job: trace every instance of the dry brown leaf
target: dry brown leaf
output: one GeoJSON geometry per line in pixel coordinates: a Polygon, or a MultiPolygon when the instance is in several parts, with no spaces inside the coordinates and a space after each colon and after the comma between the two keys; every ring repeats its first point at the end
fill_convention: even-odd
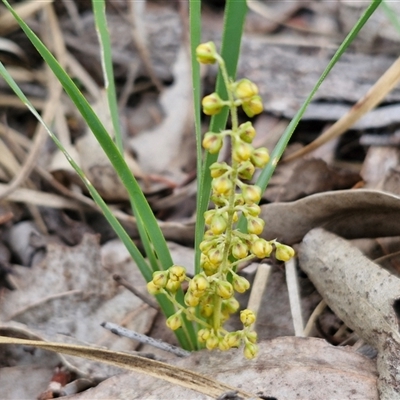
{"type": "Polygon", "coordinates": [[[400,198],[381,191],[358,189],[360,190],[349,190],[328,192],[315,194],[291,203],[274,203],[261,206],[261,212],[260,216],[266,223],[266,227],[262,236],[269,240],[276,238],[280,241],[289,244],[299,243],[308,231],[316,227],[321,227],[350,239],[356,238],[371,237],[400,236],[400,221],[398,217],[400,212],[400,198]]]}
{"type": "Polygon", "coordinates": [[[400,298],[400,280],[365,257],[361,252],[347,241],[322,229],[318,228],[309,232],[303,240],[299,254],[301,267],[307,274],[329,306],[336,314],[340,318],[363,339],[378,349],[377,367],[379,374],[378,387],[381,400],[391,400],[400,399],[400,338],[398,321],[400,298]]]}

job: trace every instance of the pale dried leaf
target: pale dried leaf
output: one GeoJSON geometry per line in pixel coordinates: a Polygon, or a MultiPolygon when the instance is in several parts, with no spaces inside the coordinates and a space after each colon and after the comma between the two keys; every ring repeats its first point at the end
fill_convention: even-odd
{"type": "Polygon", "coordinates": [[[262,236],[269,240],[276,238],[280,241],[289,244],[299,243],[308,231],[316,227],[321,227],[350,239],[366,237],[375,237],[396,236],[400,235],[400,220],[398,216],[400,212],[400,198],[381,191],[359,189],[328,192],[315,194],[291,203],[274,203],[261,206],[261,212],[260,217],[266,221],[266,227],[262,236]]]}
{"type": "Polygon", "coordinates": [[[307,274],[329,306],[336,314],[340,318],[363,339],[378,349],[378,365],[379,379],[378,386],[382,400],[392,400],[400,398],[400,382],[398,378],[400,369],[400,338],[398,322],[398,307],[400,296],[400,280],[365,257],[360,251],[345,240],[322,229],[318,228],[309,232],[303,240],[299,254],[301,267],[307,274]]]}

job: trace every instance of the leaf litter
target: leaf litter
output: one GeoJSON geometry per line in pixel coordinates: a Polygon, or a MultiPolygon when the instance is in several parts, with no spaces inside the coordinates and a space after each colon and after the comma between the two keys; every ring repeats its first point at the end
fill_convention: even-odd
{"type": "MultiPolygon", "coordinates": [[[[280,166],[262,205],[262,214],[267,223],[266,238],[276,238],[291,244],[299,243],[300,265],[317,288],[318,293],[303,272],[292,268],[292,273],[298,281],[302,316],[305,322],[323,297],[330,307],[317,318],[312,334],[331,339],[329,331],[343,323],[344,339],[352,339],[346,325],[378,350],[377,363],[345,347],[334,347],[319,339],[295,337],[284,266],[272,260],[271,273],[264,277],[264,295],[258,297],[261,356],[254,364],[246,364],[235,354],[200,352],[180,361],[159,353],[157,357],[249,392],[254,396],[272,396],[279,399],[302,398],[322,398],[377,399],[379,390],[382,398],[396,398],[398,391],[396,384],[398,333],[396,310],[396,268],[391,275],[368,260],[345,240],[315,228],[322,227],[347,239],[366,238],[385,256],[385,240],[392,240],[390,249],[398,249],[400,235],[398,186],[396,179],[398,156],[394,148],[370,145],[365,161],[352,161],[350,147],[340,139],[326,153],[323,161],[311,158],[280,166]],[[341,281],[332,280],[326,287],[317,282],[331,279],[322,273],[312,274],[303,255],[314,250],[318,254],[310,256],[310,264],[319,258],[321,250],[332,271],[350,278],[349,291],[331,301],[331,293],[346,288],[341,281]],[[373,321],[377,335],[370,334],[371,326],[358,308],[369,287],[373,287],[378,317],[373,321]],[[393,286],[391,293],[377,287],[377,275],[393,286]],[[358,274],[364,274],[364,281],[354,290],[358,274]],[[348,190],[355,185],[364,185],[367,189],[348,190]],[[352,254],[351,262],[344,254],[352,254]]],[[[14,208],[14,221],[0,228],[6,248],[12,248],[9,238],[10,226],[25,218],[27,203],[43,241],[40,245],[27,229],[25,236],[27,250],[38,253],[35,259],[28,254],[17,266],[15,243],[6,276],[16,290],[1,289],[0,335],[76,344],[87,344],[132,352],[138,345],[104,330],[99,326],[104,319],[144,333],[150,332],[156,311],[112,280],[112,274],[119,274],[144,292],[144,282],[118,241],[110,242],[101,247],[96,237],[83,231],[73,239],[71,225],[62,229],[72,233],[64,236],[42,216],[39,206],[86,211],[88,203],[82,201],[74,179],[55,163],[50,167],[48,153],[55,153],[47,143],[35,171],[49,170],[67,192],[78,191],[74,200],[44,191],[37,178],[28,183],[25,174],[7,198],[14,208]],[[76,245],[68,248],[63,242],[76,245]]],[[[176,244],[192,245],[194,235],[192,203],[182,214],[177,211],[193,192],[188,185],[193,184],[194,148],[189,123],[192,117],[187,97],[191,89],[183,72],[188,68],[179,56],[181,24],[176,8],[147,3],[145,25],[135,43],[148,43],[149,59],[132,45],[131,24],[108,9],[112,35],[116,44],[114,61],[119,78],[132,74],[123,87],[125,106],[121,113],[132,152],[133,168],[156,210],[163,230],[176,252],[172,259],[187,266],[192,263],[193,249],[176,244]],[[174,79],[174,83],[158,96],[145,92],[154,83],[154,76],[145,76],[149,61],[158,82],[174,79]],[[172,136],[173,146],[151,146],[153,137],[166,138],[172,136]],[[182,102],[178,108],[169,97],[178,96],[182,102]]],[[[244,42],[240,72],[258,83],[264,95],[267,123],[276,128],[275,139],[283,130],[327,62],[327,52],[336,46],[337,16],[330,7],[311,3],[305,6],[295,2],[289,7],[268,6],[274,12],[256,12],[244,42]],[[323,26],[327,35],[320,42],[314,32],[323,26]],[[313,12],[306,15],[301,12],[304,7],[313,12]],[[309,37],[301,35],[315,35],[312,47],[309,37]]],[[[112,369],[74,357],[2,345],[0,385],[21,380],[29,371],[33,377],[23,385],[9,385],[9,398],[35,397],[46,389],[56,366],[63,365],[79,379],[89,379],[91,386],[105,380],[96,388],[68,398],[158,398],[167,394],[171,398],[197,398],[195,393],[144,375],[122,374],[122,369],[112,369]]],[[[358,42],[371,49],[377,36],[384,41],[378,57],[361,51],[346,55],[324,84],[307,113],[308,127],[299,126],[298,139],[303,143],[311,142],[309,131],[316,136],[357,102],[392,63],[396,56],[389,47],[399,39],[382,29],[358,42]]],[[[91,94],[101,92],[95,85],[101,76],[92,16],[58,9],[68,50],[67,61],[76,74],[86,70],[96,79],[81,78],[91,94]],[[90,66],[81,49],[94,56],[90,66]],[[83,47],[82,32],[88,40],[83,47]]],[[[120,202],[114,209],[137,239],[134,221],[125,211],[123,191],[115,190],[115,183],[92,156],[93,144],[88,144],[78,119],[63,98],[63,117],[57,116],[56,129],[64,133],[72,149],[78,148],[88,173],[97,169],[96,184],[110,200],[120,202]]],[[[383,129],[391,134],[398,123],[399,93],[397,87],[385,99],[382,107],[369,113],[348,135],[354,143],[360,130],[383,129]]],[[[8,126],[0,125],[6,155],[16,154],[17,163],[30,151],[33,140],[19,139],[18,132],[32,132],[32,128],[11,113],[8,126]],[[18,144],[19,150],[11,144],[9,133],[18,144]]],[[[42,73],[22,64],[25,80],[29,81],[34,103],[45,109],[42,73]]],[[[17,27],[9,22],[0,25],[10,33],[9,43],[24,49],[27,59],[34,63],[30,48],[22,46],[12,33],[17,27]]],[[[10,190],[10,172],[3,166],[9,158],[0,160],[1,191],[10,190]]],[[[353,13],[342,10],[351,6],[344,2],[339,14],[340,24],[347,24],[353,13]]],[[[205,15],[213,23],[219,18],[217,10],[209,8],[205,15]]],[[[45,7],[44,3],[27,9],[27,17],[45,7]]],[[[242,271],[252,277],[256,268],[252,265],[242,271]]],[[[213,69],[205,71],[207,81],[213,81],[213,69]]],[[[2,89],[2,99],[13,100],[2,89]]],[[[355,150],[363,156],[364,149],[359,145],[355,150]]],[[[19,174],[14,162],[12,176],[19,174]]],[[[0,216],[9,211],[1,206],[0,216]]],[[[248,295],[239,300],[246,305],[248,295]]],[[[212,29],[205,34],[216,35],[212,29]]]]}

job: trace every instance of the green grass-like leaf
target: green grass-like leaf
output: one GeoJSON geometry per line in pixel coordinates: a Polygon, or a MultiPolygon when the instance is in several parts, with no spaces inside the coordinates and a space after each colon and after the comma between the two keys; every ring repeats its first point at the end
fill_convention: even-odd
{"type": "MultiPolygon", "coordinates": [[[[133,202],[133,211],[138,222],[138,226],[145,227],[145,232],[141,233],[147,235],[158,261],[157,269],[168,269],[173,263],[167,244],[151,209],[140,187],[125,161],[121,153],[86,99],[79,90],[73,81],[38,37],[16,13],[10,5],[7,0],[3,1],[29,39],[56,76],[66,92],[74,103],[108,157],[133,202]]],[[[175,331],[178,338],[183,348],[190,350],[197,348],[197,340],[193,325],[186,321],[182,330],[175,331]]],[[[164,313],[167,317],[175,312],[173,305],[162,296],[156,296],[164,313]]],[[[146,269],[142,263],[141,271],[146,280],[150,280],[152,271],[146,262],[146,269]]],[[[105,205],[104,201],[93,192],[93,186],[89,191],[95,195],[99,205],[105,205]]],[[[119,233],[124,237],[123,242],[128,243],[125,236],[119,227],[119,233]]],[[[183,295],[181,292],[177,298],[183,303],[183,295]]],[[[88,180],[77,171],[87,185],[88,180]]],[[[108,209],[106,217],[111,218],[111,213],[108,209]]],[[[18,87],[14,81],[13,90],[18,87]]],[[[77,163],[70,163],[75,168],[77,163]]],[[[74,160],[67,157],[70,162],[74,160]]],[[[35,117],[40,116],[36,112],[35,117]]],[[[5,70],[3,65],[2,72],[5,70]]],[[[18,95],[22,94],[21,90],[18,95]]]]}

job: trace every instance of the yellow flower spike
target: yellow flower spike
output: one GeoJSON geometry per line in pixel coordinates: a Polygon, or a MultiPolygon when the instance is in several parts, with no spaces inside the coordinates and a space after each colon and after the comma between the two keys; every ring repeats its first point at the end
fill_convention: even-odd
{"type": "Polygon", "coordinates": [[[227,220],[221,215],[215,215],[212,219],[211,223],[210,228],[214,235],[219,235],[225,232],[227,225],[227,220]]]}
{"type": "Polygon", "coordinates": [[[253,243],[251,247],[251,252],[256,256],[261,259],[264,258],[269,257],[273,249],[272,245],[267,241],[261,238],[260,238],[253,242],[253,243]]]}
{"type": "Polygon", "coordinates": [[[250,287],[250,285],[249,281],[245,278],[240,276],[236,276],[233,281],[233,289],[239,293],[243,293],[247,291],[250,287]]]}
{"type": "Polygon", "coordinates": [[[263,147],[261,147],[254,150],[251,156],[251,161],[254,165],[255,166],[259,168],[263,168],[266,166],[270,159],[269,153],[267,148],[263,147]]]}
{"type": "Polygon", "coordinates": [[[256,332],[254,331],[245,331],[245,335],[248,341],[255,344],[257,342],[258,336],[256,332]]]}
{"type": "Polygon", "coordinates": [[[261,113],[263,110],[263,105],[262,100],[260,96],[253,96],[252,98],[243,102],[242,107],[247,116],[251,118],[256,115],[261,113]]]}
{"type": "Polygon", "coordinates": [[[212,180],[212,187],[214,191],[216,194],[225,195],[229,195],[232,190],[233,190],[233,185],[232,181],[226,176],[222,176],[220,177],[212,180]]]}
{"type": "Polygon", "coordinates": [[[258,203],[261,199],[262,192],[260,187],[255,185],[246,185],[242,187],[242,192],[245,203],[249,204],[258,203]]]}
{"type": "Polygon", "coordinates": [[[210,154],[215,154],[219,152],[222,146],[223,142],[223,138],[221,134],[217,134],[212,132],[207,132],[204,136],[202,143],[203,148],[207,150],[210,154]]]}
{"type": "Polygon", "coordinates": [[[195,307],[199,304],[200,300],[199,297],[194,296],[192,292],[191,291],[187,291],[184,297],[184,301],[187,306],[191,307],[195,307]]]}
{"type": "Polygon", "coordinates": [[[290,260],[295,254],[295,252],[293,248],[289,246],[281,244],[276,242],[275,245],[276,247],[275,256],[278,260],[283,261],[285,262],[290,260]]]}
{"type": "Polygon", "coordinates": [[[213,64],[217,61],[216,57],[217,53],[216,48],[214,43],[210,41],[210,42],[200,44],[196,49],[196,58],[199,63],[204,64],[213,64]]]}
{"type": "Polygon", "coordinates": [[[256,321],[256,317],[254,312],[248,309],[247,309],[240,311],[240,319],[243,324],[245,327],[249,327],[251,325],[256,321]]]}
{"type": "Polygon", "coordinates": [[[217,93],[212,93],[212,94],[205,96],[202,100],[202,105],[204,114],[211,116],[219,113],[225,105],[225,102],[221,99],[217,93]]]}
{"type": "Polygon", "coordinates": [[[161,288],[165,287],[167,283],[169,274],[168,271],[157,271],[153,273],[153,277],[152,281],[155,286],[161,288]]]}
{"type": "Polygon", "coordinates": [[[248,79],[241,79],[241,80],[235,83],[233,87],[233,92],[234,96],[238,99],[244,100],[252,98],[258,94],[258,86],[248,79]]]}
{"type": "Polygon", "coordinates": [[[255,168],[253,164],[248,160],[244,162],[243,162],[239,165],[238,172],[239,178],[242,179],[250,180],[252,177],[255,171],[255,168]]]}
{"type": "Polygon", "coordinates": [[[241,259],[245,258],[248,254],[248,247],[244,244],[245,243],[239,242],[232,246],[231,254],[237,259],[241,259]]]}
{"type": "Polygon", "coordinates": [[[169,271],[169,279],[171,279],[173,281],[182,282],[185,280],[186,276],[186,270],[184,267],[177,265],[173,265],[175,266],[170,267],[168,271],[169,271]]]}
{"type": "Polygon", "coordinates": [[[265,223],[261,218],[253,217],[249,217],[247,223],[247,229],[250,234],[260,235],[262,232],[264,228],[265,223]]]}
{"type": "Polygon", "coordinates": [[[228,299],[232,297],[233,295],[233,288],[231,284],[227,281],[219,281],[218,283],[217,281],[216,292],[219,297],[220,297],[224,299],[228,299]]]}
{"type": "Polygon", "coordinates": [[[179,289],[181,286],[181,282],[170,279],[169,278],[165,287],[166,290],[172,293],[176,293],[179,289]]]}
{"type": "Polygon", "coordinates": [[[180,313],[178,314],[174,314],[169,317],[166,322],[166,325],[172,330],[176,330],[182,326],[182,321],[180,313]]]}
{"type": "Polygon", "coordinates": [[[203,328],[205,329],[200,329],[197,334],[197,337],[200,343],[204,343],[206,342],[209,337],[210,339],[211,333],[210,329],[203,328]]]}
{"type": "Polygon", "coordinates": [[[245,123],[244,123],[239,126],[240,137],[244,142],[248,143],[252,143],[252,142],[256,135],[256,132],[251,122],[249,121],[245,123]]]}
{"type": "Polygon", "coordinates": [[[245,344],[244,351],[244,356],[248,359],[252,359],[256,357],[258,353],[258,346],[252,343],[249,342],[245,344]]]}
{"type": "Polygon", "coordinates": [[[238,142],[234,147],[232,155],[233,159],[238,162],[245,161],[249,160],[254,150],[253,146],[250,144],[243,142],[238,142]]]}
{"type": "Polygon", "coordinates": [[[211,276],[218,272],[218,265],[215,265],[210,263],[202,266],[203,270],[206,275],[207,276],[211,276]]]}
{"type": "Polygon", "coordinates": [[[217,337],[214,333],[211,333],[207,340],[206,341],[206,345],[207,349],[212,350],[218,347],[219,341],[217,337]]]}
{"type": "Polygon", "coordinates": [[[147,292],[148,290],[149,294],[154,295],[160,294],[162,292],[162,288],[158,286],[155,285],[153,281],[151,281],[147,283],[147,292]]]}
{"type": "Polygon", "coordinates": [[[207,226],[211,225],[212,218],[213,218],[216,212],[216,210],[214,209],[210,210],[209,210],[204,213],[204,219],[207,226]]]}

